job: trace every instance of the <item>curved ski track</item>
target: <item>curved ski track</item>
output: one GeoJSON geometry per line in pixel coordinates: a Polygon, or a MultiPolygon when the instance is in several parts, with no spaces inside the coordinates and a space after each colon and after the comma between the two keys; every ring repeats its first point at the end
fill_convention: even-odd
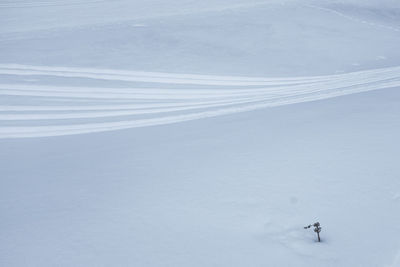
{"type": "Polygon", "coordinates": [[[373,90],[396,87],[400,87],[400,67],[385,68],[334,75],[306,77],[272,78],[242,77],[178,74],[101,69],[35,66],[11,64],[0,64],[0,77],[5,77],[20,81],[19,83],[0,83],[0,97],[5,100],[0,102],[0,138],[15,138],[57,136],[98,132],[168,124],[224,115],[270,107],[312,101],[373,90]],[[44,84],[40,81],[49,79],[53,82],[60,79],[71,81],[75,84],[82,82],[96,82],[117,81],[133,85],[115,88],[94,86],[64,86],[44,84]],[[140,89],[137,84],[147,85],[140,89]],[[27,84],[28,79],[37,79],[27,84]]]}

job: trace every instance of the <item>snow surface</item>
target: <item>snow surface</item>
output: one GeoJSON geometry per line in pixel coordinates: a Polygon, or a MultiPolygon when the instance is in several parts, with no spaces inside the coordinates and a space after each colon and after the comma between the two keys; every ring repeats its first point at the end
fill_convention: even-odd
{"type": "Polygon", "coordinates": [[[0,266],[367,266],[400,266],[400,167],[398,163],[400,147],[400,3],[395,0],[336,0],[219,0],[215,1],[169,0],[130,1],[126,0],[55,0],[51,1],[1,0],[0,8],[0,266]],[[302,227],[317,221],[322,224],[321,243],[316,242],[316,234],[302,227]]]}

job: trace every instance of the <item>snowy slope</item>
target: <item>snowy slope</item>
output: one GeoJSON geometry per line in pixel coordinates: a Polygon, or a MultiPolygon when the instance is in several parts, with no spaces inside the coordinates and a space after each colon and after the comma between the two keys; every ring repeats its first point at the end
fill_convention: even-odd
{"type": "Polygon", "coordinates": [[[244,0],[193,1],[185,0],[114,1],[96,0],[13,1],[2,0],[0,6],[0,266],[400,266],[400,169],[398,162],[400,147],[400,4],[393,0],[378,1],[244,0]],[[322,243],[317,243],[315,233],[302,227],[318,220],[322,226],[322,243]]]}
{"type": "Polygon", "coordinates": [[[0,138],[32,137],[53,136],[96,132],[152,126],[186,121],[254,110],[262,108],[312,101],[354,93],[400,86],[400,67],[379,69],[336,75],[311,77],[278,79],[193,75],[123,71],[80,68],[69,68],[16,65],[0,65],[0,74],[11,76],[17,80],[19,76],[41,77],[46,76],[55,80],[59,77],[75,79],[82,78],[96,80],[142,82],[151,86],[144,88],[118,88],[41,85],[37,81],[35,85],[23,83],[0,84],[0,95],[13,97],[13,105],[1,106],[0,120],[14,122],[12,126],[5,126],[0,129],[0,138]],[[183,88],[176,89],[165,88],[165,84],[170,85],[191,85],[191,89],[183,88]],[[36,97],[40,101],[33,101],[36,97]]]}

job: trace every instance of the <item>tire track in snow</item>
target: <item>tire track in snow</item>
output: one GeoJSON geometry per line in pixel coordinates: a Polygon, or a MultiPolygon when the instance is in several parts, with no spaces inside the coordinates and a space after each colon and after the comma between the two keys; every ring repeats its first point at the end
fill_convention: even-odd
{"type": "Polygon", "coordinates": [[[387,68],[324,76],[276,78],[243,77],[179,74],[79,68],[33,66],[10,64],[0,64],[0,75],[17,77],[29,75],[57,78],[57,77],[67,77],[73,81],[77,78],[85,78],[99,80],[110,80],[141,82],[158,85],[157,87],[143,88],[132,87],[126,88],[88,87],[61,86],[55,85],[0,84],[0,95],[12,97],[13,105],[0,105],[0,138],[19,138],[53,136],[90,133],[160,125],[213,117],[277,106],[312,101],[373,90],[396,87],[400,87],[400,67],[387,68]],[[190,88],[170,88],[172,84],[189,84],[190,88]],[[69,104],[59,104],[63,100],[69,104]],[[126,103],[119,103],[115,101],[123,101],[126,103]]]}

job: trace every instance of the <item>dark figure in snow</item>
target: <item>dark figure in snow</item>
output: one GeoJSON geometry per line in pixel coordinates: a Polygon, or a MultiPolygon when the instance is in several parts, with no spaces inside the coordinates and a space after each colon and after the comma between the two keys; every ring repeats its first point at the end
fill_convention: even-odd
{"type": "Polygon", "coordinates": [[[314,228],[314,232],[316,232],[318,237],[318,242],[321,242],[320,238],[320,234],[319,234],[321,231],[322,227],[320,227],[320,223],[318,222],[314,223],[313,225],[309,225],[305,227],[304,228],[304,229],[308,229],[313,226],[314,228]]]}

